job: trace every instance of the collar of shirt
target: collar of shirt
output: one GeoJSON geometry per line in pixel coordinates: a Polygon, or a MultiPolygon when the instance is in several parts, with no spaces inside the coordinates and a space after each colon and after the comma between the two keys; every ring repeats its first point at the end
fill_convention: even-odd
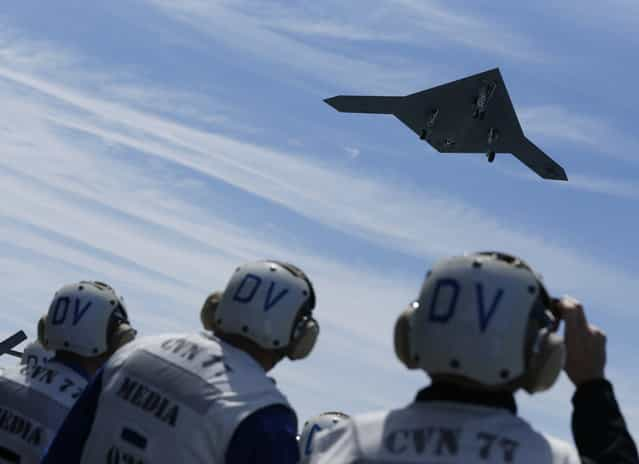
{"type": "Polygon", "coordinates": [[[513,394],[508,392],[490,392],[467,389],[451,383],[436,383],[419,391],[415,400],[416,402],[447,401],[459,403],[463,403],[505,409],[514,414],[517,414],[517,406],[513,394]]]}

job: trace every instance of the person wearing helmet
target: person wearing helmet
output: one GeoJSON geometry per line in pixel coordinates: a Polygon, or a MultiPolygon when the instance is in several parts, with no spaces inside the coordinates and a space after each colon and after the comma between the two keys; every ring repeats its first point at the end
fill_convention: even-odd
{"type": "Polygon", "coordinates": [[[335,411],[331,411],[322,413],[306,421],[303,426],[301,435],[299,437],[298,441],[301,459],[299,463],[308,463],[313,452],[313,444],[314,438],[318,432],[330,430],[344,421],[349,419],[350,416],[344,413],[335,411]]]}
{"type": "Polygon", "coordinates": [[[31,366],[45,366],[48,362],[55,354],[50,351],[45,349],[39,341],[35,340],[27,345],[25,348],[20,361],[20,364],[25,364],[31,366]]]}
{"type": "Polygon", "coordinates": [[[357,416],[346,423],[316,437],[311,463],[398,463],[402,462],[491,463],[581,463],[580,457],[572,445],[538,432],[518,415],[513,393],[521,388],[532,394],[551,388],[561,371],[566,351],[562,338],[556,334],[559,313],[553,303],[540,279],[524,261],[512,256],[495,252],[483,252],[466,256],[450,258],[438,263],[427,276],[417,299],[398,317],[394,334],[395,351],[401,362],[410,369],[423,369],[431,378],[432,384],[418,393],[414,402],[400,409],[357,416]]]}
{"type": "Polygon", "coordinates": [[[296,441],[297,417],[285,397],[266,374],[283,358],[302,359],[309,355],[318,336],[319,326],[312,315],[316,297],[311,282],[301,270],[289,264],[273,261],[260,261],[237,267],[223,293],[208,298],[200,314],[205,328],[213,330],[190,334],[175,334],[141,338],[119,351],[107,364],[73,409],[42,463],[144,462],[148,463],[203,462],[225,464],[277,463],[281,464],[298,463],[299,455],[296,441]]]}
{"type": "Polygon", "coordinates": [[[54,353],[44,348],[40,340],[44,339],[44,333],[46,321],[46,316],[39,319],[37,329],[38,338],[26,346],[23,352],[20,363],[30,365],[30,366],[45,365],[54,355],[54,353]]]}
{"type": "Polygon", "coordinates": [[[0,379],[0,462],[39,463],[47,447],[70,409],[96,371],[116,349],[134,336],[135,332],[129,325],[126,310],[123,303],[112,288],[102,282],[82,282],[63,286],[55,295],[47,314],[39,324],[39,341],[43,348],[54,355],[46,364],[29,362],[28,357],[23,364],[5,370],[0,379]]]}

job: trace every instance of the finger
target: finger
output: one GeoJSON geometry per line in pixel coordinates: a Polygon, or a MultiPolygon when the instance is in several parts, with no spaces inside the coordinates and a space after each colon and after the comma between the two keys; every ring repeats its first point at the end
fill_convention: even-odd
{"type": "Polygon", "coordinates": [[[577,299],[569,295],[563,295],[559,300],[560,303],[565,306],[574,307],[581,307],[583,310],[583,306],[581,302],[577,299]]]}
{"type": "Polygon", "coordinates": [[[560,305],[560,299],[558,298],[553,297],[550,301],[550,308],[549,308],[551,312],[557,321],[557,325],[559,325],[559,322],[562,318],[561,310],[560,305]]]}
{"type": "Polygon", "coordinates": [[[560,300],[559,307],[562,318],[566,325],[566,330],[583,330],[588,328],[588,323],[582,306],[578,301],[570,297],[564,297],[560,300]]]}
{"type": "Polygon", "coordinates": [[[602,341],[605,343],[607,339],[605,332],[600,329],[596,326],[592,325],[589,325],[590,332],[591,332],[593,336],[602,341]]]}

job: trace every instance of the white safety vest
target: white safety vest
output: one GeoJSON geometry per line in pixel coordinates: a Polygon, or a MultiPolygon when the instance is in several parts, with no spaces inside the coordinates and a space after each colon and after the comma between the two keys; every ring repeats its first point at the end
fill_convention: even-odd
{"type": "Polygon", "coordinates": [[[310,462],[314,464],[379,464],[402,463],[441,464],[577,464],[581,462],[575,449],[567,443],[546,436],[536,431],[525,421],[504,409],[441,401],[411,403],[407,408],[358,416],[325,432],[321,432],[315,437],[313,454],[310,462]]]}
{"type": "Polygon", "coordinates": [[[168,335],[140,338],[118,350],[104,367],[101,393],[93,426],[82,456],[81,463],[182,464],[224,464],[227,448],[239,424],[252,413],[267,406],[278,404],[288,406],[287,400],[279,391],[260,365],[246,353],[218,339],[209,333],[168,335]]]}
{"type": "Polygon", "coordinates": [[[87,380],[72,369],[55,361],[50,361],[45,365],[27,364],[6,368],[0,377],[0,464],[38,464],[69,411],[86,386],[87,380]]]}

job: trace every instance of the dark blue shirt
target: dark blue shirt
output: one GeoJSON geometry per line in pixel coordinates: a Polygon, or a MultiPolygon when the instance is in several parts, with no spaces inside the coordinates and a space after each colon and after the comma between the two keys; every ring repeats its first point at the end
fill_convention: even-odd
{"type": "Polygon", "coordinates": [[[299,462],[299,451],[296,438],[297,428],[297,419],[295,413],[288,407],[281,405],[272,405],[257,411],[244,420],[236,430],[226,452],[226,464],[247,464],[260,463],[269,464],[273,463],[290,464],[299,462]]]}

